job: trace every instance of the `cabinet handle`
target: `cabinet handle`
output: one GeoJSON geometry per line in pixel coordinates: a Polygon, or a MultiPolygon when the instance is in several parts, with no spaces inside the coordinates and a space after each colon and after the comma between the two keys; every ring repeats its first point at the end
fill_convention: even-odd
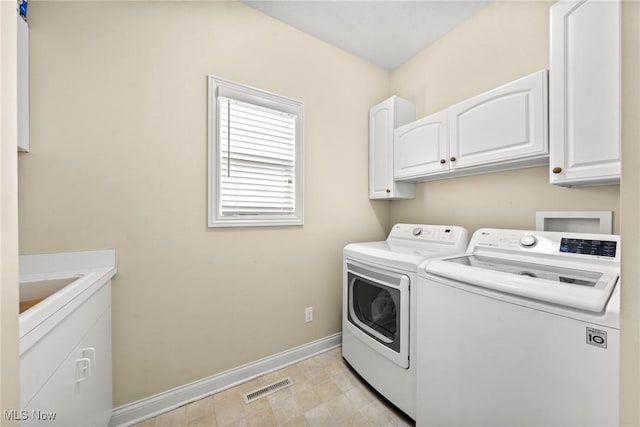
{"type": "Polygon", "coordinates": [[[95,348],[91,347],[87,347],[87,348],[82,349],[82,357],[84,358],[88,358],[91,360],[91,364],[95,366],[96,362],[96,352],[95,348]],[[87,356],[86,352],[87,353],[89,354],[87,356]]]}
{"type": "Polygon", "coordinates": [[[456,157],[452,156],[450,159],[451,163],[452,162],[456,161],[456,157]]]}
{"type": "Polygon", "coordinates": [[[552,170],[552,171],[554,174],[558,174],[562,172],[562,168],[560,167],[554,167],[552,170]]]}
{"type": "Polygon", "coordinates": [[[392,191],[390,189],[386,189],[386,193],[390,193],[392,191]]]}
{"type": "Polygon", "coordinates": [[[445,159],[441,159],[440,162],[441,164],[445,164],[446,162],[446,160],[445,159]]]}
{"type": "Polygon", "coordinates": [[[80,358],[76,360],[76,382],[79,383],[88,379],[92,374],[92,366],[90,358],[80,358]]]}

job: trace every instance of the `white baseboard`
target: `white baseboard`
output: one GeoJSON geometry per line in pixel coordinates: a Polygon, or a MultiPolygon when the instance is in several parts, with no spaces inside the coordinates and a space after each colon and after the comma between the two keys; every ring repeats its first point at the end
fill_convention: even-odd
{"type": "Polygon", "coordinates": [[[338,333],[268,357],[232,369],[155,395],[114,409],[110,422],[109,427],[128,426],[163,413],[218,392],[305,359],[340,346],[342,334],[338,333]]]}

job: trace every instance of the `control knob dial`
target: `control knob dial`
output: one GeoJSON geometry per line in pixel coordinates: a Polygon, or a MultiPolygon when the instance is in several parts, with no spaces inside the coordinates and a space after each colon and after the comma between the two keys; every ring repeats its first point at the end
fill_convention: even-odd
{"type": "Polygon", "coordinates": [[[532,247],[536,245],[538,241],[536,237],[532,235],[526,235],[522,237],[521,237],[519,242],[521,246],[526,247],[532,247]]]}

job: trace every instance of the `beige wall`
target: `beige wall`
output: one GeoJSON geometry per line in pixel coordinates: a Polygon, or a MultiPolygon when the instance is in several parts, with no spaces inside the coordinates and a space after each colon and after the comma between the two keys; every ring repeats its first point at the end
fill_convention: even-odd
{"type": "Polygon", "coordinates": [[[388,224],[388,202],[369,202],[367,194],[368,109],[389,94],[389,73],[236,2],[30,2],[31,48],[31,153],[20,158],[20,241],[22,253],[76,250],[115,247],[118,251],[118,270],[113,289],[114,393],[116,407],[341,331],[341,249],[349,241],[382,239],[388,224]],[[209,73],[304,101],[305,107],[305,227],[226,229],[206,229],[207,102],[206,77],[209,73]],[[314,306],[314,322],[304,323],[305,306],[314,306]]]}
{"type": "MultiPolygon", "coordinates": [[[[514,2],[498,1],[492,3],[393,72],[391,76],[391,88],[393,93],[415,102],[419,117],[441,110],[455,103],[549,66],[549,8],[552,2],[522,1],[514,2]]],[[[614,229],[619,231],[619,186],[568,189],[549,185],[548,167],[541,167],[417,184],[417,199],[391,203],[391,224],[406,221],[463,225],[471,232],[482,227],[535,229],[535,212],[539,210],[614,210],[614,229]]]]}
{"type": "Polygon", "coordinates": [[[18,244],[17,225],[18,221],[17,178],[17,134],[16,49],[16,2],[0,1],[0,175],[0,387],[0,425],[15,425],[3,419],[4,410],[20,410],[19,401],[18,316],[18,244]]]}
{"type": "Polygon", "coordinates": [[[640,98],[640,3],[636,1],[623,1],[622,6],[622,23],[623,27],[622,42],[622,98],[623,178],[621,184],[622,245],[623,249],[622,257],[621,344],[621,425],[630,426],[640,426],[640,262],[640,189],[640,98]]]}

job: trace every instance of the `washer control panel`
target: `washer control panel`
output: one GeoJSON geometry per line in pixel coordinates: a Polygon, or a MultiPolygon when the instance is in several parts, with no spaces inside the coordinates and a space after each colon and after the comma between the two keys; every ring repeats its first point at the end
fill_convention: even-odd
{"type": "Polygon", "coordinates": [[[616,235],[590,234],[580,233],[516,230],[494,229],[479,229],[473,235],[467,253],[472,253],[475,248],[493,248],[508,251],[567,256],[581,258],[597,258],[615,260],[620,261],[619,244],[620,238],[616,235]]]}
{"type": "Polygon", "coordinates": [[[386,241],[421,243],[438,243],[463,244],[465,249],[468,238],[467,230],[462,227],[456,226],[426,225],[427,224],[396,224],[393,227],[386,241]]]}
{"type": "Polygon", "coordinates": [[[613,241],[597,239],[598,240],[562,237],[560,247],[560,252],[569,253],[588,255],[592,255],[610,257],[616,257],[617,248],[617,242],[613,241]]]}

